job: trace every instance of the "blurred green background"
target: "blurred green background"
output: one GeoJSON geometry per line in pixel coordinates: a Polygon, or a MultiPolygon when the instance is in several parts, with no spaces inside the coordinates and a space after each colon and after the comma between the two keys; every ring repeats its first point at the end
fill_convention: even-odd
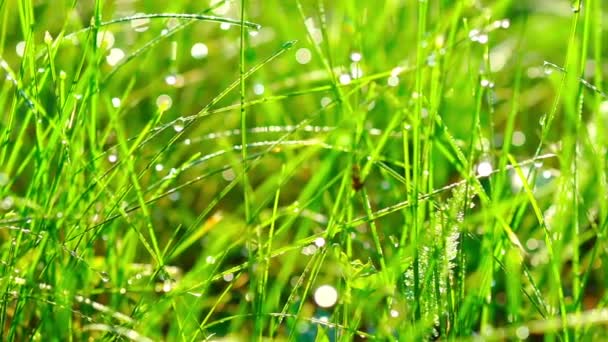
{"type": "MultiPolygon", "coordinates": [[[[606,210],[606,130],[608,106],[604,92],[607,5],[602,1],[483,1],[467,0],[305,1],[246,0],[245,20],[261,26],[245,30],[245,47],[241,50],[240,1],[0,1],[0,54],[4,76],[0,93],[0,184],[3,272],[3,336],[18,339],[75,338],[197,340],[216,337],[316,340],[325,332],[329,340],[348,340],[365,332],[380,339],[468,337],[490,326],[507,327],[493,338],[520,337],[516,324],[551,318],[603,307],[605,283],[603,235],[606,210]],[[528,205],[520,176],[514,170],[480,182],[492,205],[483,202],[474,190],[466,194],[443,187],[506,165],[506,151],[519,161],[554,152],[541,163],[528,163],[523,172],[538,169],[534,193],[547,225],[540,224],[533,204],[528,205]],[[445,261],[448,286],[427,273],[438,293],[423,295],[408,277],[421,255],[427,268],[445,261]],[[441,258],[450,248],[437,242],[433,229],[445,208],[459,257],[441,258]],[[232,24],[172,17],[131,19],[109,24],[112,19],[159,13],[211,15],[234,19],[232,24]],[[340,303],[332,309],[322,309],[311,295],[323,283],[338,289],[340,303]],[[391,207],[411,198],[414,186],[422,194],[440,191],[415,214],[405,207],[391,207]],[[242,61],[245,71],[262,66],[244,80],[243,107],[239,80],[242,61]],[[246,128],[248,164],[242,163],[243,124],[246,128]],[[517,237],[495,233],[503,221],[517,237]],[[508,291],[509,286],[521,287],[521,298],[508,291]],[[340,326],[314,323],[323,317],[340,326]],[[554,240],[553,250],[547,250],[546,235],[554,240]],[[450,199],[454,206],[468,206],[453,215],[450,199]],[[555,284],[556,269],[563,277],[563,284],[555,284]],[[369,213],[390,212],[377,220],[369,213]],[[485,297],[486,276],[492,285],[485,297]],[[521,260],[511,254],[521,248],[521,260]],[[241,179],[244,164],[248,181],[241,179]],[[467,161],[459,160],[457,146],[467,161]]],[[[575,330],[559,336],[577,339],[606,337],[600,330],[575,330]]],[[[539,333],[562,331],[529,325],[539,333]]]]}

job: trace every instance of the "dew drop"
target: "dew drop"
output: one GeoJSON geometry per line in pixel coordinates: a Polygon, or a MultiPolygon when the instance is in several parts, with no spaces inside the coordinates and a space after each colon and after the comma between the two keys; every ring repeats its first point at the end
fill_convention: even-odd
{"type": "Polygon", "coordinates": [[[526,326],[521,326],[516,329],[516,334],[519,339],[524,340],[528,338],[530,332],[528,327],[526,326]]]}
{"type": "Polygon", "coordinates": [[[436,60],[436,56],[433,52],[433,54],[429,55],[426,60],[426,64],[430,67],[435,67],[437,64],[436,60]]]}
{"type": "Polygon", "coordinates": [[[101,31],[97,33],[96,42],[97,47],[102,49],[107,50],[112,48],[115,42],[115,38],[112,32],[108,31],[101,31]]]}
{"type": "Polygon", "coordinates": [[[103,271],[99,272],[99,274],[101,278],[102,282],[104,282],[104,283],[109,281],[110,279],[110,278],[107,272],[103,271]]]}
{"type": "Polygon", "coordinates": [[[362,60],[362,54],[359,52],[352,52],[350,56],[351,61],[356,62],[358,62],[362,60]]]}
{"type": "Polygon", "coordinates": [[[310,50],[306,48],[301,48],[296,51],[295,55],[296,61],[300,64],[306,64],[310,62],[312,58],[312,55],[310,50]]]}
{"type": "Polygon", "coordinates": [[[472,39],[470,40],[475,41],[477,36],[481,33],[480,32],[478,29],[474,29],[470,31],[468,37],[469,35],[469,39],[472,39]]]}
{"type": "Polygon", "coordinates": [[[487,34],[482,34],[478,36],[477,41],[477,42],[481,44],[485,44],[488,43],[489,39],[487,34]]]}
{"type": "Polygon", "coordinates": [[[551,75],[553,73],[554,69],[551,63],[545,62],[544,61],[543,67],[543,71],[545,75],[551,75]]]}
{"type": "Polygon", "coordinates": [[[311,244],[312,245],[308,245],[302,248],[301,253],[302,254],[308,256],[314,255],[316,253],[317,249],[317,248],[315,245],[311,244]]]}
{"type": "Polygon", "coordinates": [[[335,305],[338,299],[338,294],[336,290],[333,286],[329,285],[322,285],[315,290],[314,296],[314,300],[317,304],[319,306],[323,308],[327,308],[331,307],[335,305]]]}
{"type": "Polygon", "coordinates": [[[125,54],[122,49],[116,48],[112,48],[106,58],[107,63],[111,66],[114,66],[120,62],[125,56],[125,54]]]}
{"type": "Polygon", "coordinates": [[[114,97],[113,99],[112,97],[111,103],[112,101],[112,106],[115,108],[119,108],[121,104],[121,102],[120,98],[116,97],[114,97]]]}
{"type": "Polygon", "coordinates": [[[487,34],[482,32],[478,29],[474,29],[469,32],[469,39],[474,42],[478,42],[480,44],[484,44],[488,43],[489,38],[487,34]]]}
{"type": "Polygon", "coordinates": [[[235,179],[236,175],[233,169],[231,168],[227,169],[222,172],[222,178],[227,181],[231,181],[235,179]]]}
{"type": "Polygon", "coordinates": [[[321,30],[316,28],[314,28],[310,30],[310,35],[314,43],[317,45],[321,44],[323,41],[323,34],[321,30]]]}
{"type": "Polygon", "coordinates": [[[159,172],[163,171],[164,167],[162,164],[157,164],[155,165],[155,169],[158,173],[159,172]]]}
{"type": "Polygon", "coordinates": [[[118,156],[115,154],[110,154],[108,157],[108,161],[111,163],[115,163],[118,159],[118,156]]]}
{"type": "Polygon", "coordinates": [[[183,131],[184,127],[184,119],[180,117],[175,122],[173,126],[173,128],[176,132],[180,132],[183,131]]]}
{"type": "Polygon", "coordinates": [[[331,98],[327,97],[323,97],[323,99],[322,97],[320,103],[322,107],[327,107],[332,102],[331,98]]]}
{"type": "Polygon", "coordinates": [[[175,202],[179,200],[181,196],[179,191],[174,191],[170,193],[168,197],[169,197],[169,201],[170,200],[173,202],[175,202]]]}
{"type": "Polygon", "coordinates": [[[489,80],[485,79],[483,79],[480,81],[480,85],[485,88],[492,88],[494,87],[494,83],[489,80]]]}
{"type": "Polygon", "coordinates": [[[14,204],[14,199],[10,196],[6,196],[0,203],[0,208],[4,210],[8,210],[11,209],[14,204]]]}
{"type": "Polygon", "coordinates": [[[171,85],[171,86],[175,85],[177,80],[175,75],[172,74],[165,77],[165,81],[167,85],[171,85]]]}
{"type": "Polygon", "coordinates": [[[156,100],[156,104],[159,110],[159,111],[163,112],[171,108],[172,104],[172,99],[169,95],[165,94],[163,94],[158,96],[156,100]]]}
{"type": "Polygon", "coordinates": [[[317,247],[323,247],[326,243],[325,239],[321,237],[317,237],[319,238],[316,238],[314,242],[317,247]]]}
{"type": "Polygon", "coordinates": [[[26,45],[25,41],[21,41],[16,44],[16,52],[19,57],[23,57],[25,52],[26,45]]]}
{"type": "Polygon", "coordinates": [[[479,163],[477,167],[477,172],[479,176],[484,177],[491,175],[493,168],[491,163],[487,161],[482,161],[484,162],[479,163]]]}
{"type": "Polygon", "coordinates": [[[48,45],[52,44],[53,42],[53,38],[49,31],[45,31],[44,38],[44,43],[48,45]]]}
{"type": "Polygon", "coordinates": [[[524,133],[520,131],[514,131],[512,135],[512,142],[514,146],[520,146],[524,145],[526,141],[526,137],[524,133]]]}
{"type": "Polygon", "coordinates": [[[265,89],[264,85],[260,83],[256,83],[255,85],[254,83],[253,90],[254,94],[259,95],[265,94],[264,93],[265,89]]]}
{"type": "Polygon", "coordinates": [[[191,56],[195,59],[201,59],[205,58],[208,54],[208,47],[203,43],[198,42],[194,44],[191,49],[191,56]]]}
{"type": "Polygon", "coordinates": [[[353,79],[357,79],[363,77],[363,71],[361,67],[358,63],[352,63],[351,68],[351,74],[353,79]]]}
{"type": "Polygon", "coordinates": [[[540,126],[545,126],[547,122],[548,118],[547,120],[547,114],[543,114],[545,115],[542,115],[539,121],[540,126]]]}
{"type": "MultiPolygon", "coordinates": [[[[135,32],[145,32],[149,27],[150,19],[148,18],[141,18],[139,19],[135,19],[131,21],[131,26],[135,32]]],[[[145,15],[144,13],[138,13],[133,16],[140,16],[145,15]]]]}
{"type": "Polygon", "coordinates": [[[388,86],[393,87],[394,87],[398,86],[400,81],[398,76],[394,75],[390,75],[392,76],[388,77],[387,82],[388,86]]]}
{"type": "Polygon", "coordinates": [[[344,85],[347,85],[351,83],[351,76],[348,74],[343,74],[339,76],[339,82],[344,85]]]}

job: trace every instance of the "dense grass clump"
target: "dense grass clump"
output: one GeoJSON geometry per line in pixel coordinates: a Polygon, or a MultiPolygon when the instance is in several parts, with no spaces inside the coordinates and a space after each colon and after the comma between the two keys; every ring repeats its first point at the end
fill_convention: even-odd
{"type": "Polygon", "coordinates": [[[607,253],[608,191],[607,164],[608,101],[605,91],[608,2],[601,0],[453,0],[389,0],[376,2],[351,0],[69,1],[0,0],[0,340],[133,340],[137,341],[266,340],[328,341],[373,340],[497,340],[600,341],[608,338],[607,253]]]}

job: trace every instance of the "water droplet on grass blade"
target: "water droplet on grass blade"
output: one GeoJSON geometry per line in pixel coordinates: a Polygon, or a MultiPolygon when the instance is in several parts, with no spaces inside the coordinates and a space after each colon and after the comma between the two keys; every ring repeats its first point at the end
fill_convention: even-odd
{"type": "Polygon", "coordinates": [[[516,335],[519,339],[524,340],[528,338],[530,332],[528,327],[526,326],[521,326],[516,329],[516,335]]]}
{"type": "Polygon", "coordinates": [[[492,174],[493,170],[492,164],[491,163],[487,161],[482,161],[484,162],[479,163],[477,167],[477,171],[478,175],[482,177],[486,177],[492,174]]]}
{"type": "Polygon", "coordinates": [[[363,75],[363,71],[361,67],[358,63],[352,63],[351,66],[351,75],[353,79],[357,79],[362,77],[363,75]]]}
{"type": "Polygon", "coordinates": [[[201,59],[205,58],[208,54],[208,47],[203,43],[196,43],[192,46],[191,51],[191,56],[195,59],[201,59]]]}
{"type": "Polygon", "coordinates": [[[387,82],[388,86],[393,87],[394,87],[398,86],[400,81],[399,82],[399,77],[395,75],[391,75],[387,80],[387,82]]]}
{"type": "Polygon", "coordinates": [[[12,196],[6,196],[0,203],[0,208],[4,210],[8,210],[12,208],[14,204],[14,198],[13,200],[12,196]]]}
{"type": "Polygon", "coordinates": [[[175,75],[172,74],[165,77],[165,81],[167,85],[175,85],[176,83],[176,79],[175,75]]]}
{"type": "Polygon", "coordinates": [[[555,69],[555,65],[549,62],[545,61],[543,64],[543,71],[545,75],[549,75],[552,74],[555,69]]]}
{"type": "Polygon", "coordinates": [[[169,95],[165,94],[163,94],[158,96],[156,100],[156,104],[159,110],[159,111],[163,112],[171,108],[172,104],[172,99],[169,95]]]}
{"type": "MultiPolygon", "coordinates": [[[[135,32],[143,32],[149,29],[150,18],[139,18],[137,19],[133,19],[131,22],[131,26],[135,32]]],[[[138,13],[133,16],[136,17],[141,16],[145,16],[145,14],[143,13],[138,13]]]]}
{"type": "Polygon", "coordinates": [[[264,93],[265,89],[264,85],[260,83],[256,83],[255,85],[254,83],[253,90],[254,94],[258,95],[262,95],[264,93]]]}
{"type": "Polygon", "coordinates": [[[319,237],[315,239],[315,242],[314,242],[317,247],[322,247],[324,246],[326,242],[324,238],[320,237],[319,237]]]}
{"type": "Polygon", "coordinates": [[[327,107],[332,102],[331,98],[327,97],[323,97],[322,99],[321,97],[320,103],[322,107],[327,107]]]}
{"type": "Polygon", "coordinates": [[[344,85],[347,85],[351,83],[351,76],[348,74],[343,74],[339,76],[339,82],[344,85]]]}
{"type": "Polygon", "coordinates": [[[108,31],[101,31],[97,33],[96,42],[97,47],[106,50],[112,48],[115,42],[115,38],[112,32],[108,31]]]}
{"type": "Polygon", "coordinates": [[[177,119],[176,119],[174,124],[173,127],[176,132],[181,132],[184,128],[184,122],[185,120],[181,117],[177,119]]]}
{"type": "Polygon", "coordinates": [[[232,168],[228,168],[222,172],[222,178],[227,181],[231,181],[235,179],[236,175],[233,169],[232,168]]]}
{"type": "Polygon", "coordinates": [[[301,48],[296,51],[295,55],[296,61],[300,64],[306,64],[310,62],[312,58],[312,55],[309,49],[305,48],[301,48]]]}
{"type": "Polygon", "coordinates": [[[44,38],[44,43],[48,45],[51,45],[53,42],[53,38],[49,31],[45,31],[44,38]]]}
{"type": "Polygon", "coordinates": [[[21,41],[16,44],[16,52],[19,57],[23,57],[25,51],[26,45],[25,41],[21,41]]]}
{"type": "Polygon", "coordinates": [[[104,271],[100,271],[102,272],[99,272],[99,274],[101,278],[102,282],[109,282],[110,278],[108,273],[104,271]]]}
{"type": "Polygon", "coordinates": [[[469,39],[474,42],[477,42],[481,44],[485,44],[487,43],[489,39],[487,33],[482,32],[478,29],[474,29],[469,32],[469,39]]]}
{"type": "Polygon", "coordinates": [[[111,66],[114,66],[120,62],[125,56],[125,54],[121,49],[117,48],[112,48],[106,58],[107,63],[111,66]]]}
{"type": "Polygon", "coordinates": [[[514,131],[512,135],[512,144],[515,146],[520,146],[524,145],[526,141],[526,137],[524,133],[520,131],[514,131]]]}
{"type": "Polygon", "coordinates": [[[323,308],[327,308],[331,307],[335,305],[338,299],[338,294],[336,290],[333,286],[329,285],[322,285],[315,290],[314,296],[314,300],[317,304],[319,306],[323,308]]]}

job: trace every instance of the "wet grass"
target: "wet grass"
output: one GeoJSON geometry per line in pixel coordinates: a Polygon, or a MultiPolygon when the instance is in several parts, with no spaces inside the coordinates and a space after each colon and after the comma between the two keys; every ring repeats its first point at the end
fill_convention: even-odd
{"type": "Polygon", "coordinates": [[[608,210],[606,166],[608,103],[604,89],[607,6],[601,0],[573,1],[350,1],[268,0],[192,2],[89,1],[0,1],[0,340],[292,340],[303,341],[398,340],[601,340],[607,338],[606,235],[608,210]]]}

